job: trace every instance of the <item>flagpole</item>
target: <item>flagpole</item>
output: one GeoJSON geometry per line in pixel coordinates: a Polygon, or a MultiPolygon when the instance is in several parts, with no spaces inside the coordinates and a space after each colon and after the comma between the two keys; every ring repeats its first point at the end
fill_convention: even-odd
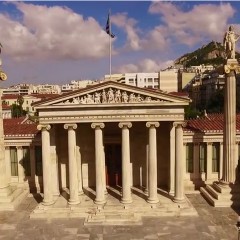
{"type": "Polygon", "coordinates": [[[111,67],[112,63],[111,65],[112,58],[111,56],[112,54],[112,46],[111,37],[112,39],[111,35],[112,31],[111,30],[111,19],[110,14],[111,16],[111,11],[109,8],[109,32],[110,30],[109,39],[109,63],[110,67],[109,65],[110,69],[110,81],[111,79],[111,67]]]}

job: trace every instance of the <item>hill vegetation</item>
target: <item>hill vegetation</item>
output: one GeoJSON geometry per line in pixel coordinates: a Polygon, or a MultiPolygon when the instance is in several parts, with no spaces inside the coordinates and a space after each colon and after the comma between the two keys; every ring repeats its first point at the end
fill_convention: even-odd
{"type": "MultiPolygon", "coordinates": [[[[205,65],[209,65],[218,66],[224,63],[226,56],[223,45],[221,43],[212,41],[208,44],[203,46],[195,51],[194,52],[185,54],[177,59],[176,59],[174,63],[183,65],[185,67],[195,66],[204,64],[205,65]]],[[[236,51],[236,59],[240,58],[240,54],[236,51]]]]}

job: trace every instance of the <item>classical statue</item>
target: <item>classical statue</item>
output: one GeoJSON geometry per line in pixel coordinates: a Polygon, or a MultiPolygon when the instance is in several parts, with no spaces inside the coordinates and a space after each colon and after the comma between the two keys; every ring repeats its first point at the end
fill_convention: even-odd
{"type": "Polygon", "coordinates": [[[227,54],[227,59],[235,59],[235,51],[236,41],[239,39],[240,35],[236,34],[234,31],[233,26],[229,26],[229,30],[225,33],[224,37],[224,41],[223,42],[225,50],[227,54]]]}
{"type": "MultiPolygon", "coordinates": [[[[0,79],[1,81],[5,81],[7,79],[7,75],[1,70],[2,62],[1,57],[0,60],[0,79]]],[[[0,54],[1,56],[2,49],[3,47],[1,43],[0,44],[0,54]]]]}

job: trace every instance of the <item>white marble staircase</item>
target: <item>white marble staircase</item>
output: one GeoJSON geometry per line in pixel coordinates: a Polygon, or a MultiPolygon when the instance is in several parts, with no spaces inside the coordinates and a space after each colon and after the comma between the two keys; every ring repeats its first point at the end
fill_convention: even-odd
{"type": "Polygon", "coordinates": [[[212,184],[206,185],[206,187],[202,187],[201,186],[200,191],[204,197],[209,203],[215,207],[225,207],[236,206],[240,206],[240,186],[238,185],[234,185],[224,186],[216,182],[212,184]]]}

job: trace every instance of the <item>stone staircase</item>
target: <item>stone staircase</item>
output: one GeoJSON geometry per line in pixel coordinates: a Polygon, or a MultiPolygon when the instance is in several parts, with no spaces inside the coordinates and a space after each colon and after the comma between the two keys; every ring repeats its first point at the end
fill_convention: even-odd
{"type": "Polygon", "coordinates": [[[10,186],[9,189],[9,194],[0,196],[0,211],[12,211],[26,198],[29,193],[29,191],[25,188],[19,188],[15,186],[10,186]]]}
{"type": "Polygon", "coordinates": [[[240,186],[238,185],[236,185],[224,186],[218,183],[214,182],[213,184],[206,185],[206,187],[202,187],[201,186],[200,191],[204,197],[212,206],[217,207],[225,207],[236,206],[240,206],[240,186]]]}

